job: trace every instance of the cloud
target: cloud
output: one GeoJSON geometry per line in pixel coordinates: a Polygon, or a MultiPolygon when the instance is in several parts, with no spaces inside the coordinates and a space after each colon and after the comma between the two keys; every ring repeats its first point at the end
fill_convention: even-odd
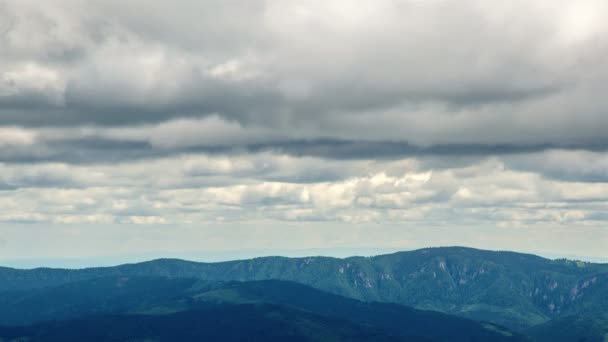
{"type": "Polygon", "coordinates": [[[564,181],[578,181],[604,183],[608,181],[608,161],[606,153],[595,152],[580,150],[573,150],[569,151],[561,150],[548,150],[532,158],[524,155],[520,156],[511,156],[506,159],[509,166],[515,169],[523,170],[540,173],[547,177],[564,181]]]}
{"type": "MultiPolygon", "coordinates": [[[[155,124],[120,127],[99,127],[95,126],[27,128],[17,127],[0,127],[0,160],[12,163],[28,163],[51,162],[83,164],[111,163],[141,159],[163,158],[183,154],[236,155],[246,153],[261,153],[268,152],[296,157],[309,157],[344,160],[391,160],[415,157],[424,159],[438,167],[455,163],[473,163],[489,156],[514,156],[546,151],[563,151],[575,154],[579,151],[600,154],[608,150],[608,140],[598,140],[592,143],[563,143],[555,144],[518,142],[493,144],[485,143],[457,143],[428,145],[414,144],[403,140],[371,139],[344,139],[330,138],[303,131],[289,132],[263,126],[245,127],[237,122],[226,121],[218,116],[211,116],[203,119],[181,119],[155,124]]],[[[513,162],[524,159],[510,158],[513,162]]]]}
{"type": "MultiPolygon", "coordinates": [[[[349,1],[213,0],[164,3],[144,1],[0,0],[0,228],[15,225],[63,227],[104,227],[145,225],[167,235],[169,227],[221,226],[237,230],[259,225],[287,226],[305,223],[315,227],[384,227],[387,238],[417,227],[457,227],[490,228],[497,237],[502,229],[553,227],[597,231],[605,222],[608,187],[608,106],[603,94],[608,80],[608,23],[608,6],[602,0],[516,0],[498,4],[480,0],[375,0],[349,1]]],[[[327,230],[334,241],[358,240],[343,229],[338,233],[327,230]]],[[[148,246],[145,236],[130,238],[143,246],[148,246]]],[[[322,243],[323,234],[305,241],[322,243]]]]}
{"type": "Polygon", "coordinates": [[[1,125],[52,126],[117,126],[152,125],[177,119],[214,117],[239,124],[246,136],[262,127],[283,132],[299,132],[307,138],[406,141],[415,145],[460,144],[592,144],[604,139],[606,107],[600,92],[607,79],[605,25],[599,18],[608,10],[601,2],[589,0],[575,4],[565,1],[516,1],[497,6],[474,0],[456,3],[451,1],[365,1],[355,7],[338,0],[286,3],[282,1],[181,1],[176,5],[107,1],[99,3],[60,0],[44,3],[4,0],[3,59],[0,108],[1,125]]]}
{"type": "MultiPolygon", "coordinates": [[[[477,225],[484,224],[500,225],[573,224],[602,224],[604,207],[608,201],[608,184],[550,179],[538,173],[509,168],[507,161],[493,157],[468,165],[437,168],[417,158],[381,161],[357,160],[327,160],[309,157],[293,157],[268,153],[226,156],[222,155],[192,155],[126,162],[115,165],[26,164],[6,166],[2,169],[4,189],[0,190],[0,220],[6,222],[177,224],[232,222],[236,224],[261,220],[280,221],[335,222],[391,224],[441,224],[448,222],[477,225]]],[[[529,159],[541,159],[542,155],[532,154],[529,159]]]]}

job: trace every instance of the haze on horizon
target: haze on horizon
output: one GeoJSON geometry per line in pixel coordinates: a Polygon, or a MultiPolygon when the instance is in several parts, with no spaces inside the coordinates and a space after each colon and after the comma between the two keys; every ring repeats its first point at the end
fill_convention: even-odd
{"type": "Polygon", "coordinates": [[[603,0],[516,0],[505,2],[474,0],[325,0],[321,1],[247,0],[161,1],[0,0],[0,265],[10,261],[115,258],[137,255],[169,256],[228,251],[288,251],[393,250],[456,245],[588,258],[608,258],[608,104],[604,95],[608,80],[608,3],[603,0]]]}

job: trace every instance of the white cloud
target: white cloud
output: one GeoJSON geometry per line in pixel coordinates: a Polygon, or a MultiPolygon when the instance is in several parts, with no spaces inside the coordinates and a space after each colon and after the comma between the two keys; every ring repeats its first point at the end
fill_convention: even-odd
{"type": "Polygon", "coordinates": [[[32,131],[14,127],[0,127],[0,148],[32,145],[36,140],[36,134],[32,131]]]}
{"type": "MultiPolygon", "coordinates": [[[[267,153],[225,156],[191,155],[162,159],[127,162],[116,165],[96,165],[80,166],[65,164],[17,165],[3,166],[5,190],[0,191],[0,216],[5,221],[23,221],[75,223],[97,222],[167,224],[192,224],[225,221],[244,223],[253,220],[401,223],[408,224],[426,224],[448,222],[467,222],[474,225],[567,224],[601,224],[603,213],[608,202],[608,183],[575,182],[544,177],[537,173],[509,168],[505,161],[495,157],[467,166],[444,167],[435,169],[416,159],[385,161],[331,161],[307,157],[299,158],[267,153]],[[321,178],[300,183],[301,172],[321,174],[326,169],[340,170],[331,181],[321,178]]],[[[537,159],[544,154],[533,154],[525,158],[537,159]]]]}

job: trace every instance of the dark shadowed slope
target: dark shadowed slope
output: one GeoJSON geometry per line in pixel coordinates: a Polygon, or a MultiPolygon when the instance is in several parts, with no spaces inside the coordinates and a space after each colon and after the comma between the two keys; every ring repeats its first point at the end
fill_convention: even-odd
{"type": "Polygon", "coordinates": [[[202,305],[197,309],[162,315],[126,315],[122,314],[91,316],[64,321],[48,322],[26,327],[0,327],[0,337],[8,340],[33,342],[132,341],[165,341],[169,342],[182,341],[410,341],[421,342],[429,340],[416,337],[396,337],[381,332],[376,329],[317,315],[291,308],[265,304],[246,304],[240,305],[210,304],[202,305]]]}
{"type": "Polygon", "coordinates": [[[568,342],[572,341],[579,342],[608,342],[608,315],[602,314],[595,315],[593,314],[584,314],[565,317],[556,319],[530,329],[526,332],[537,342],[568,342]]]}
{"type": "MultiPolygon", "coordinates": [[[[294,315],[298,312],[304,312],[317,318],[316,323],[326,322],[318,328],[330,327],[332,322],[348,322],[353,326],[361,326],[361,332],[373,333],[401,338],[417,336],[436,341],[522,341],[521,337],[499,326],[488,323],[483,323],[435,312],[422,311],[394,304],[362,302],[328,293],[300,284],[282,281],[270,281],[214,283],[193,280],[143,277],[128,278],[123,277],[89,280],[50,288],[29,290],[19,295],[12,294],[3,298],[3,305],[0,310],[0,324],[29,324],[52,318],[56,320],[77,319],[87,324],[94,318],[86,318],[94,314],[171,316],[184,312],[198,312],[202,310],[226,309],[231,306],[254,305],[256,310],[271,305],[274,311],[284,308],[294,315]],[[98,293],[98,300],[94,299],[93,293],[98,293]]],[[[41,324],[30,328],[34,329],[56,329],[55,325],[41,324]]],[[[147,318],[138,318],[137,322],[150,320],[147,318]]],[[[338,324],[336,332],[342,330],[338,324]]]]}
{"type": "Polygon", "coordinates": [[[280,281],[257,281],[241,283],[235,282],[224,284],[218,289],[209,288],[194,297],[200,301],[243,303],[268,302],[297,308],[326,316],[339,318],[360,323],[369,326],[377,327],[384,331],[401,336],[415,335],[443,341],[522,341],[522,337],[494,324],[484,323],[431,311],[418,310],[400,305],[374,302],[366,303],[321,291],[297,283],[280,281]]]}
{"type": "Polygon", "coordinates": [[[130,312],[183,298],[190,288],[198,281],[194,279],[188,278],[143,277],[113,277],[94,279],[70,283],[54,287],[16,291],[0,293],[0,325],[25,325],[40,321],[73,318],[87,315],[103,313],[117,313],[130,312]]]}

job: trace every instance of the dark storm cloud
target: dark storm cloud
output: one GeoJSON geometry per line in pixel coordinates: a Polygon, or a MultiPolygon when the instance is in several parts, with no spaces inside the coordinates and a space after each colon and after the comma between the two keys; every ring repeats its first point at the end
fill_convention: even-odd
{"type": "Polygon", "coordinates": [[[527,156],[509,156],[505,158],[506,165],[510,168],[517,170],[540,173],[549,178],[561,181],[574,182],[604,183],[608,182],[608,158],[606,153],[606,149],[601,149],[599,145],[595,145],[593,150],[589,149],[559,150],[546,151],[533,157],[527,156]]]}
{"type": "Polygon", "coordinates": [[[68,175],[58,175],[50,173],[38,173],[36,174],[24,174],[7,181],[0,181],[0,190],[16,190],[22,188],[54,188],[77,187],[82,186],[68,175]]]}
{"type": "MultiPolygon", "coordinates": [[[[341,160],[394,160],[406,158],[431,158],[430,164],[441,168],[459,164],[458,158],[466,164],[473,163],[488,156],[502,156],[523,155],[553,150],[605,152],[608,148],[608,142],[582,145],[562,145],[540,144],[533,145],[483,144],[459,144],[420,146],[405,142],[385,141],[367,141],[328,139],[286,140],[272,140],[268,142],[248,144],[237,143],[219,144],[191,144],[187,146],[158,146],[146,140],[123,140],[97,136],[88,137],[42,140],[35,144],[24,146],[0,146],[0,161],[10,163],[55,162],[79,164],[109,163],[169,157],[175,155],[191,154],[228,155],[269,152],[297,157],[310,157],[341,160]]],[[[525,158],[519,159],[511,158],[513,166],[524,169],[532,167],[531,161],[525,158]]],[[[590,173],[587,180],[603,176],[590,173]]],[[[567,176],[563,175],[560,178],[573,180],[576,175],[567,176]]],[[[534,164],[534,168],[542,166],[534,164]]]]}
{"type": "Polygon", "coordinates": [[[311,141],[292,141],[280,143],[273,145],[255,145],[246,147],[252,151],[259,151],[270,150],[297,156],[310,156],[341,159],[394,159],[410,157],[439,156],[482,156],[493,155],[516,154],[536,152],[551,148],[551,145],[507,145],[459,144],[424,146],[414,145],[403,142],[379,142],[335,140],[315,140],[311,141]]]}

